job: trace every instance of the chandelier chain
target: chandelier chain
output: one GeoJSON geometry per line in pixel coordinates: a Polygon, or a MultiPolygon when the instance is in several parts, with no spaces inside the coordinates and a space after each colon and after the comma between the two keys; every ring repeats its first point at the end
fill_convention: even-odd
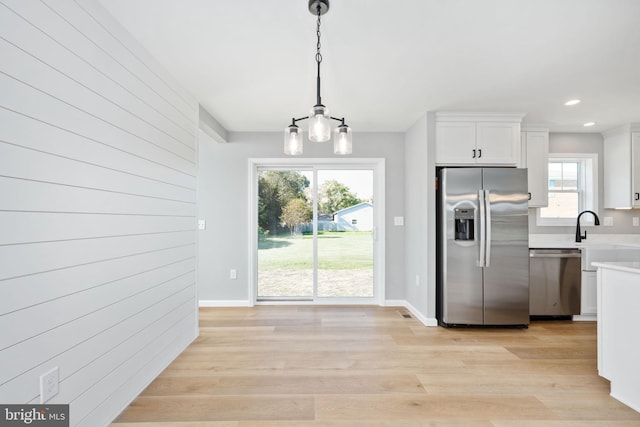
{"type": "Polygon", "coordinates": [[[321,47],[321,33],[320,29],[321,21],[321,8],[319,4],[317,7],[317,24],[316,28],[317,42],[317,51],[315,57],[317,63],[319,64],[322,60],[322,56],[320,51],[321,47]]]}

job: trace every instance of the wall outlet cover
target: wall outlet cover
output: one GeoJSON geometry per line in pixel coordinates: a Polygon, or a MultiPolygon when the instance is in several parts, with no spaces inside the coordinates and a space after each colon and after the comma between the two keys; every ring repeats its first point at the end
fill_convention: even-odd
{"type": "Polygon", "coordinates": [[[58,394],[59,390],[59,368],[55,367],[47,372],[40,376],[40,403],[44,403],[48,401],[53,397],[58,394]]]}

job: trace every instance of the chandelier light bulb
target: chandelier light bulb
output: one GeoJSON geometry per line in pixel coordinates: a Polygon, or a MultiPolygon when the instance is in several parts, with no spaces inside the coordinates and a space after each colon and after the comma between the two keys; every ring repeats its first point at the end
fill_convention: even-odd
{"type": "Polygon", "coordinates": [[[344,155],[352,153],[352,134],[351,128],[343,124],[342,124],[335,128],[334,143],[334,154],[344,155]]]}
{"type": "Polygon", "coordinates": [[[310,115],[309,134],[309,140],[316,142],[325,142],[330,140],[331,136],[331,126],[328,109],[325,106],[317,105],[312,108],[310,115]]]}
{"type": "Polygon", "coordinates": [[[303,155],[303,140],[302,133],[300,129],[297,125],[293,124],[284,129],[284,153],[287,155],[303,155]]]}

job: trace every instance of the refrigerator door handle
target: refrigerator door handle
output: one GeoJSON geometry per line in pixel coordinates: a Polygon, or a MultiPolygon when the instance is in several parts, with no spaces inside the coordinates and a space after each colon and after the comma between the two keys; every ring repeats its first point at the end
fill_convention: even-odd
{"type": "Polygon", "coordinates": [[[477,261],[477,267],[485,267],[485,248],[486,233],[485,222],[486,212],[485,197],[484,190],[480,189],[478,192],[479,220],[479,258],[477,261]]]}
{"type": "Polygon", "coordinates": [[[491,237],[492,233],[491,228],[491,205],[490,190],[484,190],[485,216],[485,221],[484,225],[485,233],[485,246],[486,244],[484,267],[490,267],[491,255],[491,237]]]}

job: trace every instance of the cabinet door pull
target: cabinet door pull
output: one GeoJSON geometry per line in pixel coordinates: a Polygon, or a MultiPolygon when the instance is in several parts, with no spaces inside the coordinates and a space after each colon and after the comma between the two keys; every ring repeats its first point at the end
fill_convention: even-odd
{"type": "Polygon", "coordinates": [[[636,191],[635,195],[635,199],[636,201],[640,200],[640,193],[637,193],[636,191]]]}
{"type": "Polygon", "coordinates": [[[530,201],[532,199],[532,195],[531,192],[528,192],[528,200],[530,201]]]}
{"type": "Polygon", "coordinates": [[[482,150],[480,149],[478,149],[478,158],[481,158],[482,154],[482,150]]]}
{"type": "Polygon", "coordinates": [[[472,158],[476,158],[476,150],[475,149],[471,150],[473,151],[473,155],[472,158]]]}

